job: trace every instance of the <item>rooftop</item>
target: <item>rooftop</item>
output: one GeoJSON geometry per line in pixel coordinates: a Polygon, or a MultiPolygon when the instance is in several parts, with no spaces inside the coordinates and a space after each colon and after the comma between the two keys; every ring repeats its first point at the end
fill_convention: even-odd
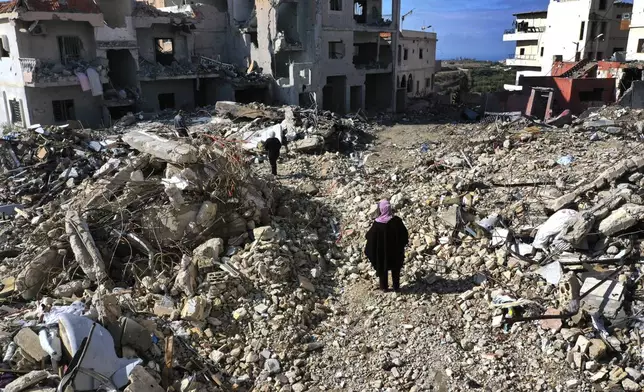
{"type": "Polygon", "coordinates": [[[537,11],[531,11],[516,13],[512,15],[514,16],[525,16],[541,14],[547,15],[547,10],[539,10],[537,11]]]}
{"type": "Polygon", "coordinates": [[[21,8],[26,11],[45,12],[57,12],[80,13],[85,13],[100,14],[101,12],[100,8],[91,0],[12,0],[10,1],[0,1],[0,13],[8,13],[17,11],[21,8]]]}

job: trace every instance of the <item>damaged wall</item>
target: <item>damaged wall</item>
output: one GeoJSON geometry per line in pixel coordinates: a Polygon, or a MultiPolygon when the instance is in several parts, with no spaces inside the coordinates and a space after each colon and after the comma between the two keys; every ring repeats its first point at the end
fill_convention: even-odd
{"type": "Polygon", "coordinates": [[[155,24],[150,28],[136,29],[140,57],[151,63],[156,63],[156,39],[161,38],[173,38],[174,59],[179,62],[189,62],[191,59],[190,46],[188,41],[192,37],[176,31],[171,25],[165,25],[155,24]]]}
{"type": "Polygon", "coordinates": [[[160,111],[161,107],[159,101],[159,94],[174,94],[175,109],[192,110],[195,106],[195,87],[193,79],[186,79],[182,80],[171,80],[149,81],[142,81],[141,84],[142,95],[141,110],[149,112],[160,111]]]}
{"type": "Polygon", "coordinates": [[[2,23],[0,26],[0,36],[7,36],[10,48],[9,57],[0,57],[0,124],[11,123],[11,118],[9,100],[16,100],[23,109],[27,104],[21,66],[19,60],[19,48],[16,40],[17,30],[11,23],[2,23]]]}
{"type": "Polygon", "coordinates": [[[58,101],[69,100],[73,101],[73,111],[75,119],[82,122],[83,126],[96,127],[103,127],[102,114],[102,96],[94,97],[88,92],[83,92],[78,85],[69,87],[35,88],[26,88],[26,94],[29,105],[29,114],[31,119],[31,123],[50,124],[62,123],[56,121],[54,115],[54,108],[53,101],[58,101]]]}
{"type": "Polygon", "coordinates": [[[83,60],[90,61],[96,59],[96,43],[94,33],[94,28],[88,23],[84,22],[62,21],[51,20],[53,21],[41,21],[40,23],[46,30],[47,34],[41,35],[34,35],[27,33],[18,33],[17,38],[21,58],[35,58],[56,63],[61,63],[61,54],[58,37],[64,36],[73,37],[78,37],[82,44],[80,55],[83,60]]]}
{"type": "MultiPolygon", "coordinates": [[[[191,6],[197,20],[196,28],[193,32],[193,45],[192,52],[198,55],[216,59],[226,53],[226,43],[228,36],[228,23],[226,11],[227,7],[224,0],[224,4],[214,4],[210,5],[202,4],[191,6]]],[[[221,3],[221,0],[217,0],[212,3],[221,3]]]]}
{"type": "Polygon", "coordinates": [[[544,87],[553,88],[555,93],[555,103],[553,106],[556,110],[561,111],[565,109],[570,109],[573,114],[580,114],[589,107],[615,102],[615,79],[598,79],[592,78],[578,79],[555,77],[525,77],[521,79],[521,85],[529,87],[544,87]]]}

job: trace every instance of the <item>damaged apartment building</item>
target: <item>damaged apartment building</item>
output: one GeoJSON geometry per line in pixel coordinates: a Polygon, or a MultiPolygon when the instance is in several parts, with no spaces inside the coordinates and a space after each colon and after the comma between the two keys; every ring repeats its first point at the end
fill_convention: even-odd
{"type": "Polygon", "coordinates": [[[0,79],[0,122],[26,126],[37,124],[62,124],[77,120],[84,126],[97,127],[108,126],[128,112],[180,109],[190,110],[222,100],[313,106],[342,113],[360,110],[392,110],[403,107],[407,97],[429,93],[433,87],[436,39],[435,33],[399,31],[400,0],[383,5],[382,0],[205,0],[196,4],[176,5],[172,0],[155,0],[150,3],[128,0],[13,0],[0,3],[1,74],[0,79]]]}

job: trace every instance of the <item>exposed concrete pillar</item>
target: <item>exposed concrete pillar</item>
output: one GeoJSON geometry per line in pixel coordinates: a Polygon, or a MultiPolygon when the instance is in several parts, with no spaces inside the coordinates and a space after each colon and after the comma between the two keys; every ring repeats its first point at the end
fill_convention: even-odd
{"type": "Polygon", "coordinates": [[[392,86],[395,86],[392,90],[391,107],[393,114],[397,111],[396,105],[397,91],[396,79],[398,66],[397,59],[398,42],[400,34],[401,3],[401,0],[392,0],[392,18],[394,23],[392,35],[391,39],[392,57],[392,86]]]}

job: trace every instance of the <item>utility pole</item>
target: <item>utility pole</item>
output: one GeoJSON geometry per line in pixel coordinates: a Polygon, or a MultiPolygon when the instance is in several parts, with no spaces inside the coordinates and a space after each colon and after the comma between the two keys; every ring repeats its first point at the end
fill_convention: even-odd
{"type": "Polygon", "coordinates": [[[403,30],[403,26],[405,18],[413,14],[414,9],[411,9],[411,10],[403,15],[402,16],[402,20],[400,28],[400,30],[403,30]]]}

